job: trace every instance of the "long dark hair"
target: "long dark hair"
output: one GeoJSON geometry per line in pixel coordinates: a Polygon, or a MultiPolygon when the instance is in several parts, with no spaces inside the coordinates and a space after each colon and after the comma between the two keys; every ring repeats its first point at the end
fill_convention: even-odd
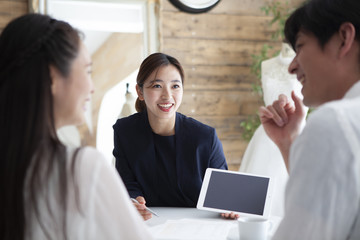
{"type": "MultiPolygon", "coordinates": [[[[53,103],[49,65],[55,66],[64,77],[70,74],[71,64],[79,52],[80,42],[79,33],[67,23],[53,19],[48,16],[36,14],[27,14],[10,22],[0,35],[0,150],[1,154],[0,167],[0,239],[7,239],[11,240],[24,239],[29,224],[26,220],[26,212],[30,210],[39,218],[40,207],[37,200],[39,191],[46,190],[47,181],[56,168],[59,184],[59,201],[62,212],[66,213],[68,181],[66,162],[66,148],[58,139],[54,123],[53,103]],[[31,209],[25,209],[25,203],[31,209]]],[[[66,216],[62,216],[63,229],[66,230],[66,216]]],[[[44,226],[40,223],[45,234],[49,235],[44,226]]],[[[48,201],[47,210],[51,212],[48,201]]]]}
{"type": "Polygon", "coordinates": [[[305,2],[305,4],[292,13],[290,17],[287,19],[284,30],[286,41],[290,43],[294,50],[297,38],[297,34],[301,31],[314,34],[318,40],[321,47],[323,47],[344,22],[349,22],[354,25],[356,32],[356,39],[360,41],[360,1],[348,0],[313,0],[305,2]]]}
{"type": "MultiPolygon", "coordinates": [[[[176,67],[180,74],[182,83],[184,84],[184,71],[179,61],[173,57],[165,54],[163,53],[154,53],[150,55],[141,63],[140,67],[139,72],[137,76],[137,85],[141,88],[143,88],[143,84],[154,71],[156,71],[162,66],[172,65],[176,67]]],[[[138,97],[135,104],[135,107],[137,111],[137,112],[141,112],[145,110],[146,110],[146,106],[145,101],[141,101],[138,97]]]]}

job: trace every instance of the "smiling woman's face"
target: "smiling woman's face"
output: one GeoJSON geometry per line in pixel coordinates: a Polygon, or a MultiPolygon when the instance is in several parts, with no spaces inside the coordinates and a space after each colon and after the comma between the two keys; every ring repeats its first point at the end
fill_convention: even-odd
{"type": "Polygon", "coordinates": [[[183,90],[182,80],[180,74],[178,70],[175,66],[171,65],[167,65],[161,67],[153,72],[146,80],[143,85],[143,89],[137,88],[138,95],[140,100],[144,100],[147,108],[148,115],[152,118],[163,119],[167,119],[174,118],[175,114],[182,102],[183,90]]]}

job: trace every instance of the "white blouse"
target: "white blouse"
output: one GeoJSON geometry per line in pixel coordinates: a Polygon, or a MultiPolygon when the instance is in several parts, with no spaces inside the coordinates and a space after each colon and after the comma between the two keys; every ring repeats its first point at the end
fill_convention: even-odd
{"type": "MultiPolygon", "coordinates": [[[[97,239],[121,239],[125,240],[132,239],[153,239],[149,232],[145,223],[131,202],[128,194],[121,179],[116,171],[96,149],[88,147],[84,147],[79,153],[76,160],[75,171],[75,186],[71,180],[67,181],[69,190],[68,196],[67,227],[66,231],[69,239],[97,239]],[[78,191],[77,197],[74,191],[77,187],[78,191]],[[77,206],[80,205],[80,212],[77,206]]],[[[40,240],[41,239],[62,239],[62,233],[64,230],[59,227],[63,214],[59,207],[58,196],[58,190],[59,184],[54,173],[48,182],[43,183],[47,185],[46,192],[41,192],[39,200],[40,221],[48,232],[49,236],[45,234],[33,211],[28,210],[27,217],[27,221],[30,225],[26,232],[26,239],[40,240]],[[47,211],[45,196],[51,196],[49,203],[52,215],[47,211]]],[[[72,158],[74,149],[68,149],[68,159],[72,158]]],[[[25,209],[32,209],[28,207],[25,209]]]]}

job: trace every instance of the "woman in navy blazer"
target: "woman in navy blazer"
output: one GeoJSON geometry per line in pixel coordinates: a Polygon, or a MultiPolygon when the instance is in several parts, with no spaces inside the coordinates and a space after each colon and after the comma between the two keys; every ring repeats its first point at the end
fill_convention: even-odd
{"type": "Polygon", "coordinates": [[[227,169],[227,166],[221,143],[216,134],[215,129],[196,120],[176,112],[182,102],[184,75],[183,70],[179,62],[174,58],[162,53],[155,53],[146,58],[140,66],[136,87],[138,95],[136,106],[138,113],[118,120],[114,126],[114,148],[113,153],[116,159],[116,167],[131,197],[136,199],[141,204],[135,204],[139,211],[145,219],[151,218],[151,214],[145,210],[145,206],[162,206],[195,207],[197,202],[205,172],[208,167],[223,169],[227,169]]]}

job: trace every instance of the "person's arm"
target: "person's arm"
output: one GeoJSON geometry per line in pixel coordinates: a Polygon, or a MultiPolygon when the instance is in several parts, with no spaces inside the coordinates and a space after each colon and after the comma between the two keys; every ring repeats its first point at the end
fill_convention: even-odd
{"type": "Polygon", "coordinates": [[[130,168],[127,160],[120,146],[120,141],[119,137],[122,137],[117,134],[116,128],[114,128],[114,146],[113,155],[115,156],[116,162],[115,161],[116,168],[122,179],[124,183],[131,198],[137,199],[139,203],[133,203],[144,220],[149,220],[152,216],[152,214],[146,210],[146,201],[144,197],[140,186],[130,168]]]}
{"type": "Polygon", "coordinates": [[[296,140],[291,148],[290,154],[291,166],[289,179],[287,185],[285,197],[285,215],[274,236],[273,240],[286,240],[288,239],[299,240],[305,239],[310,240],[327,239],[331,240],[347,238],[356,216],[359,202],[358,195],[358,187],[356,179],[356,169],[354,169],[354,157],[349,147],[348,139],[346,139],[338,121],[339,116],[330,113],[319,109],[311,115],[306,127],[302,133],[296,140]]]}
{"type": "Polygon", "coordinates": [[[116,127],[114,125],[114,147],[113,154],[115,158],[115,164],[116,168],[122,179],[128,191],[130,196],[133,198],[135,198],[139,196],[143,196],[143,193],[140,186],[135,177],[129,165],[128,160],[125,156],[122,147],[120,143],[121,133],[119,134],[116,127]]]}
{"type": "Polygon", "coordinates": [[[273,102],[273,104],[266,107],[260,107],[259,112],[260,120],[263,126],[265,131],[269,137],[278,147],[283,157],[287,169],[289,172],[289,165],[288,161],[290,148],[292,143],[296,138],[299,134],[301,129],[301,125],[306,115],[305,109],[301,99],[299,98],[292,91],[292,98],[294,102],[294,105],[288,100],[286,96],[281,94],[278,100],[273,102]]]}
{"type": "Polygon", "coordinates": [[[222,144],[217,135],[215,129],[214,129],[212,138],[212,143],[210,156],[209,165],[210,168],[224,169],[227,170],[228,168],[223,150],[222,144]]]}

